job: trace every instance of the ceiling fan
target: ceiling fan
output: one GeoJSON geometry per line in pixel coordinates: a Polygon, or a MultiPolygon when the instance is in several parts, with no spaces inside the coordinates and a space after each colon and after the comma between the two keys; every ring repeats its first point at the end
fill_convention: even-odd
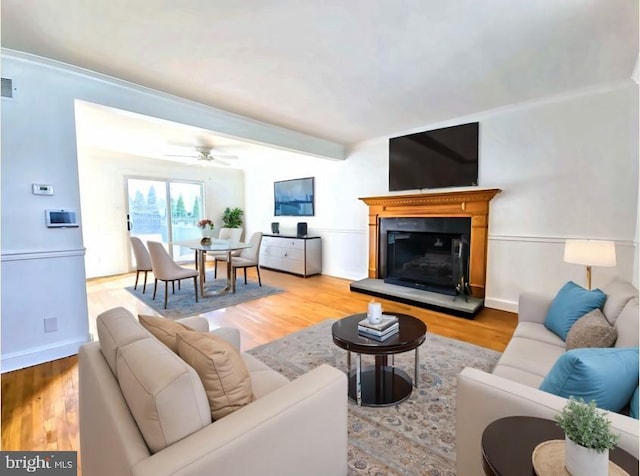
{"type": "Polygon", "coordinates": [[[237,156],[232,154],[215,152],[213,147],[209,146],[196,146],[193,152],[184,154],[163,154],[167,157],[178,157],[191,158],[212,163],[218,165],[227,166],[231,165],[226,160],[238,160],[237,156]]]}

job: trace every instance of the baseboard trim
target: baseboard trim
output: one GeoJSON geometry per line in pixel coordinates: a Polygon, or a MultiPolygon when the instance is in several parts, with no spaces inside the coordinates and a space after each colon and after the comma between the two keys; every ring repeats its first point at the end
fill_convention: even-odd
{"type": "Polygon", "coordinates": [[[1,363],[1,373],[7,372],[24,368],[77,354],[80,346],[91,341],[90,334],[83,339],[72,339],[45,346],[41,346],[22,351],[9,354],[2,354],[1,363]]]}
{"type": "Polygon", "coordinates": [[[502,299],[497,298],[485,297],[485,307],[500,310],[516,313],[518,313],[518,303],[513,301],[502,299]]]}

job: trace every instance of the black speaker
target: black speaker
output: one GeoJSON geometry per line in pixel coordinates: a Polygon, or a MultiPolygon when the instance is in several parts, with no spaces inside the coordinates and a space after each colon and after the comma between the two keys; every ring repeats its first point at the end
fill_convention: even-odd
{"type": "Polygon", "coordinates": [[[279,234],[279,222],[272,222],[271,225],[271,230],[273,234],[279,234]]]}
{"type": "Polygon", "coordinates": [[[307,223],[305,222],[298,222],[297,225],[297,236],[299,237],[303,237],[307,235],[307,223]]]}

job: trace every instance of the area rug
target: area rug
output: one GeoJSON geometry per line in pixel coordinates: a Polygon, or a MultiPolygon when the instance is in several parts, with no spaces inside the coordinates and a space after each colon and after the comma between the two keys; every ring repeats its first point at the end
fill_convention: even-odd
{"type": "MultiPolygon", "coordinates": [[[[501,353],[428,333],[425,343],[420,347],[419,386],[408,399],[397,405],[386,407],[359,407],[349,400],[348,417],[348,432],[349,438],[348,459],[350,475],[402,476],[415,475],[455,475],[455,403],[456,377],[463,368],[468,366],[491,372],[501,353]]],[[[331,336],[331,326],[335,319],[329,319],[321,323],[249,351],[254,356],[290,379],[294,379],[321,364],[327,364],[346,372],[346,351],[333,344],[331,336]]],[[[413,351],[395,356],[395,365],[413,375],[414,355],[413,351]]],[[[373,365],[373,357],[362,355],[363,365],[373,365]]]]}
{"type": "MultiPolygon", "coordinates": [[[[216,296],[210,295],[203,298],[199,293],[199,302],[196,304],[192,279],[182,281],[180,290],[175,285],[175,295],[171,290],[171,284],[169,284],[169,293],[167,309],[163,309],[164,305],[164,282],[159,281],[156,299],[152,301],[153,291],[153,282],[147,284],[146,293],[142,294],[142,286],[140,282],[136,290],[131,286],[124,288],[129,292],[162,315],[169,318],[177,318],[195,315],[235,305],[267,296],[283,292],[285,290],[264,284],[260,287],[257,281],[248,280],[246,286],[242,278],[237,280],[236,293],[231,292],[216,296]]],[[[226,279],[213,279],[213,272],[208,272],[206,282],[207,293],[225,288],[226,279]]]]}

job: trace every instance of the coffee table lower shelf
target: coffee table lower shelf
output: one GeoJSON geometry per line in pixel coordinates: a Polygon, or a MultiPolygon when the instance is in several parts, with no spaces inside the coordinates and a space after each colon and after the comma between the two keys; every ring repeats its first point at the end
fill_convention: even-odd
{"type": "MultiPolygon", "coordinates": [[[[392,366],[388,366],[378,367],[372,366],[361,369],[361,405],[366,406],[389,406],[404,401],[410,396],[413,389],[412,380],[406,372],[392,366]]],[[[349,389],[348,394],[350,399],[357,402],[356,376],[356,370],[352,369],[349,373],[349,389]]]]}

